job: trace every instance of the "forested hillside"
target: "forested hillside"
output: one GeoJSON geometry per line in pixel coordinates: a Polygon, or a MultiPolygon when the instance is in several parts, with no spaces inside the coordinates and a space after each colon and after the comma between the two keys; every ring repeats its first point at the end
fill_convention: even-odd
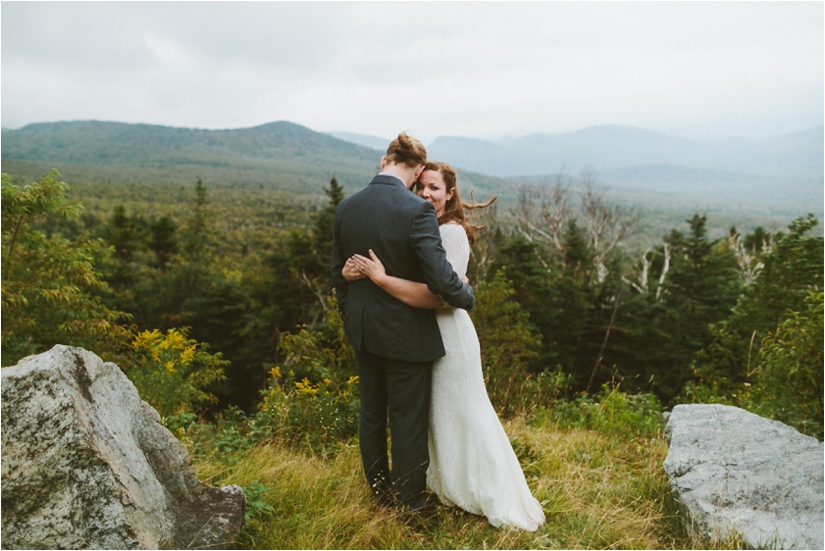
{"type": "MultiPolygon", "coordinates": [[[[319,196],[332,175],[351,191],[367,184],[380,167],[381,153],[286,121],[275,122],[251,128],[226,130],[207,130],[95,121],[32,124],[18,130],[2,130],[2,171],[24,180],[35,180],[53,168],[58,168],[67,183],[158,183],[191,184],[198,176],[208,185],[272,190],[319,196]]],[[[469,185],[483,193],[513,195],[516,187],[503,180],[469,172],[463,175],[469,185]]]]}
{"type": "MultiPolygon", "coordinates": [[[[560,181],[551,187],[522,188],[517,206],[504,220],[491,208],[480,222],[487,225],[473,251],[469,273],[480,302],[473,314],[481,338],[491,396],[502,412],[512,414],[556,396],[560,382],[572,392],[594,392],[610,380],[633,392],[653,392],[665,405],[713,397],[738,403],[771,403],[771,392],[797,392],[775,398],[790,409],[774,413],[821,435],[821,406],[801,396],[815,395],[823,380],[808,388],[804,373],[821,374],[822,346],[805,344],[805,369],[787,373],[773,348],[791,346],[797,337],[787,324],[804,327],[806,338],[819,339],[809,324],[821,323],[823,241],[810,235],[817,218],[801,216],[783,231],[730,229],[722,238],[709,236],[706,215],[696,214],[675,226],[641,253],[625,248],[645,213],[613,203],[587,178],[560,181]],[[781,385],[762,386],[762,376],[786,381],[781,385]],[[776,364],[768,376],[759,366],[776,364]],[[810,406],[820,413],[810,418],[810,406]]],[[[216,396],[221,409],[234,405],[253,411],[267,385],[306,380],[306,384],[337,384],[339,374],[352,373],[351,355],[336,326],[330,273],[331,223],[335,206],[349,191],[334,178],[326,185],[324,201],[272,190],[169,184],[78,184],[69,189],[56,172],[28,185],[3,175],[3,365],[61,342],[85,346],[119,360],[126,369],[141,369],[141,347],[159,346],[163,339],[193,339],[226,361],[221,376],[199,383],[194,369],[191,384],[216,396]],[[70,193],[89,207],[73,206],[70,193]],[[135,337],[158,330],[156,337],[135,337]]],[[[194,407],[195,403],[177,404],[169,412],[194,407]]]]}
{"type": "MultiPolygon", "coordinates": [[[[105,198],[119,197],[127,205],[137,196],[152,192],[143,183],[165,190],[190,188],[198,178],[219,193],[221,188],[254,190],[263,198],[281,193],[304,196],[303,202],[318,204],[324,201],[323,189],[333,175],[349,194],[366,184],[379,168],[381,151],[347,142],[343,139],[359,139],[376,147],[381,138],[338,133],[340,139],[288,122],[276,122],[252,128],[229,130],[205,130],[93,121],[33,124],[18,130],[2,130],[2,169],[19,182],[34,181],[55,167],[90,212],[99,213],[112,207],[105,198]]],[[[759,226],[777,231],[801,213],[812,211],[820,219],[823,188],[820,183],[789,178],[781,179],[759,175],[663,166],[633,167],[606,172],[597,164],[589,168],[600,188],[616,203],[646,211],[644,218],[626,244],[640,251],[655,243],[662,235],[697,211],[708,214],[708,233],[719,238],[734,224],[749,232],[759,226]]],[[[549,175],[513,179],[493,177],[466,170],[459,170],[460,185],[465,199],[471,190],[478,201],[499,196],[499,217],[510,220],[524,185],[552,188],[559,181],[575,181],[581,174],[570,165],[549,175]]],[[[559,151],[540,152],[538,159],[558,157],[559,151]]],[[[437,148],[431,148],[430,158],[444,159],[437,148]]],[[[170,209],[159,203],[156,208],[170,209]]]]}
{"type": "MultiPolygon", "coordinates": [[[[196,178],[191,183],[63,183],[56,170],[33,181],[2,175],[2,366],[60,344],[83,347],[120,366],[171,431],[187,445],[210,483],[243,483],[250,510],[243,545],[253,547],[345,546],[414,546],[419,530],[403,533],[375,533],[315,526],[295,504],[315,503],[342,487],[360,518],[373,518],[368,491],[357,483],[358,378],[352,349],[344,335],[329,273],[333,214],[339,200],[353,191],[331,178],[322,189],[323,198],[262,187],[211,186],[196,178]],[[340,462],[349,474],[317,476],[340,462]],[[269,460],[297,466],[284,477],[269,460]],[[301,537],[283,538],[301,526],[301,537]]],[[[789,424],[812,436],[823,437],[823,238],[816,235],[817,218],[803,213],[781,230],[728,228],[722,235],[711,235],[703,212],[683,217],[640,249],[627,245],[651,213],[614,202],[586,175],[520,188],[506,217],[491,206],[478,222],[487,226],[473,247],[468,274],[478,300],[472,316],[480,341],[484,374],[491,401],[511,430],[514,448],[537,495],[555,515],[547,527],[560,546],[604,546],[631,541],[647,546],[683,548],[690,541],[679,528],[660,467],[665,448],[660,425],[661,408],[689,402],[728,403],[789,424]],[[553,489],[575,487],[576,500],[553,489]],[[582,530],[582,523],[600,525],[599,531],[582,530]]],[[[488,527],[439,508],[437,546],[459,541],[478,547],[488,544],[488,527]]],[[[532,539],[495,540],[500,547],[532,546],[532,539]]],[[[354,526],[338,515],[339,526],[354,526]]]]}

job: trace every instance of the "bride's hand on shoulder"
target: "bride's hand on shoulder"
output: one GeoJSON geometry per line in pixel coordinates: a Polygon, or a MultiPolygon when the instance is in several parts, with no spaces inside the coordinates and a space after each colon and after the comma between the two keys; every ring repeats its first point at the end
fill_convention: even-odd
{"type": "Polygon", "coordinates": [[[350,257],[345,264],[344,268],[342,270],[342,274],[345,279],[350,282],[358,280],[367,277],[367,274],[358,268],[359,264],[354,258],[355,257],[350,257]]]}

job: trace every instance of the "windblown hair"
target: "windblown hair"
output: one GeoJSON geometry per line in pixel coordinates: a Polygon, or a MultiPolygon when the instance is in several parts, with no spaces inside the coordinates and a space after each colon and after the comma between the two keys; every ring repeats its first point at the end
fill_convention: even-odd
{"type": "Polygon", "coordinates": [[[476,239],[475,232],[482,230],[487,226],[476,226],[467,221],[464,210],[471,210],[485,208],[489,206],[497,200],[497,196],[484,203],[466,203],[462,201],[457,185],[457,176],[455,170],[449,165],[445,163],[433,162],[426,162],[424,171],[430,170],[438,172],[442,175],[445,183],[445,191],[448,195],[452,189],[453,193],[452,197],[446,201],[444,212],[438,219],[439,225],[449,222],[455,222],[461,225],[466,231],[470,245],[472,246],[476,239]]]}
{"type": "Polygon", "coordinates": [[[387,150],[386,155],[388,162],[396,164],[403,164],[412,168],[427,163],[427,157],[426,149],[420,141],[410,136],[405,132],[401,132],[396,139],[391,142],[387,150]]]}

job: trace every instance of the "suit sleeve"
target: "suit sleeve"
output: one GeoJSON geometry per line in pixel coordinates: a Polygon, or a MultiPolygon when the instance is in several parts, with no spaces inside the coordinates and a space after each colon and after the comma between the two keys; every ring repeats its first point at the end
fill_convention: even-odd
{"type": "Polygon", "coordinates": [[[470,286],[461,281],[451,265],[447,260],[445,251],[442,245],[434,208],[430,203],[424,203],[412,222],[410,232],[410,244],[419,261],[423,271],[425,281],[430,291],[439,296],[452,306],[471,311],[475,301],[473,292],[470,286]]]}
{"type": "Polygon", "coordinates": [[[346,308],[349,283],[342,275],[342,271],[346,261],[341,250],[340,231],[340,209],[336,209],[334,220],[333,244],[332,255],[331,273],[334,282],[338,307],[343,317],[346,317],[346,308]]]}

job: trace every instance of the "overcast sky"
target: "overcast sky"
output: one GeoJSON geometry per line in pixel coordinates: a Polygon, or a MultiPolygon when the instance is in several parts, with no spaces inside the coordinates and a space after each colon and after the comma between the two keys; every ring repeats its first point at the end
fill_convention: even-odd
{"type": "Polygon", "coordinates": [[[401,3],[287,2],[123,2],[2,2],[2,125],[13,129],[34,122],[93,119],[215,129],[247,127],[279,120],[289,120],[319,131],[348,131],[390,138],[405,129],[427,142],[441,135],[484,137],[565,132],[600,124],[624,124],[698,138],[761,137],[823,125],[823,50],[823,2],[660,2],[401,3]]]}

